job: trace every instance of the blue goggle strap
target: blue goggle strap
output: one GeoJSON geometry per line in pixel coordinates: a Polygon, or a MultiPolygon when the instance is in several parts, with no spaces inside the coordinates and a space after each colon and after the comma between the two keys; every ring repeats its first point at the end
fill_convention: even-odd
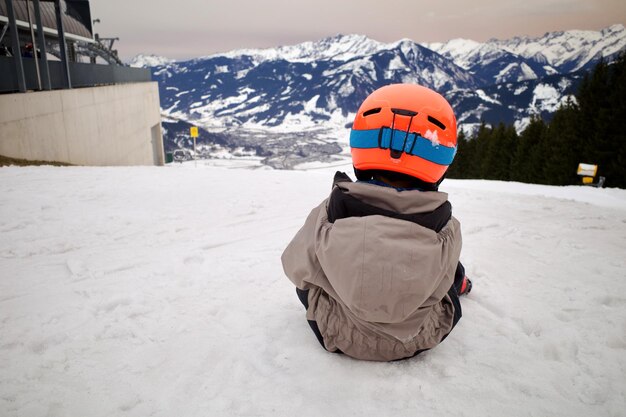
{"type": "Polygon", "coordinates": [[[383,149],[389,149],[413,155],[437,164],[447,166],[451,164],[456,153],[457,147],[450,147],[435,143],[428,139],[416,133],[403,131],[386,127],[379,128],[381,129],[359,130],[351,130],[350,139],[350,146],[353,148],[368,149],[376,148],[383,149]]]}

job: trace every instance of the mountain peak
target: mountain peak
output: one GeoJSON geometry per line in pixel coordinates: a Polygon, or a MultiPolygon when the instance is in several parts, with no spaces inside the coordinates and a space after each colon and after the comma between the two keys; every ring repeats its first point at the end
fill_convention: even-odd
{"type": "Polygon", "coordinates": [[[623,32],[626,32],[626,29],[623,24],[615,24],[601,30],[602,35],[603,34],[611,34],[623,32]]]}
{"type": "Polygon", "coordinates": [[[165,57],[152,54],[144,55],[146,54],[139,54],[134,57],[128,64],[132,67],[154,67],[166,65],[173,62],[175,61],[165,57]]]}
{"type": "Polygon", "coordinates": [[[310,62],[322,60],[338,60],[342,61],[351,59],[355,56],[368,55],[383,49],[386,45],[362,35],[356,34],[337,34],[314,41],[309,41],[293,45],[280,46],[276,48],[258,49],[247,49],[235,50],[210,56],[204,58],[211,58],[219,56],[232,58],[246,55],[254,57],[257,62],[262,62],[268,60],[281,59],[292,62],[310,62]]]}
{"type": "Polygon", "coordinates": [[[305,45],[317,50],[316,54],[324,59],[341,60],[349,59],[357,55],[368,55],[376,52],[385,47],[385,45],[364,35],[354,34],[338,34],[334,36],[325,38],[315,42],[309,42],[302,44],[293,46],[292,48],[297,48],[305,45]]]}
{"type": "Polygon", "coordinates": [[[330,41],[344,42],[348,41],[355,41],[372,40],[367,37],[367,36],[360,34],[345,34],[339,33],[332,36],[324,37],[321,41],[327,40],[330,41]]]}

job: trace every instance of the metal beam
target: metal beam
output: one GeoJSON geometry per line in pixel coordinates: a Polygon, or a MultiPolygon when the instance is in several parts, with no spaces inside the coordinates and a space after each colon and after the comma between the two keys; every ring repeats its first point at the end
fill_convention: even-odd
{"type": "Polygon", "coordinates": [[[40,56],[42,73],[42,79],[43,89],[47,90],[51,90],[51,86],[49,66],[47,56],[45,37],[41,16],[40,4],[40,0],[33,0],[38,39],[38,44],[40,52],[40,56]]]}
{"type": "Polygon", "coordinates": [[[37,84],[38,90],[42,90],[41,73],[40,74],[39,60],[37,56],[37,42],[35,38],[35,35],[32,20],[30,8],[30,0],[26,0],[26,4],[27,12],[29,27],[31,38],[32,54],[35,64],[37,80],[37,84]]]}
{"type": "Polygon", "coordinates": [[[0,34],[0,45],[8,29],[9,25],[8,23],[4,25],[3,28],[2,32],[0,34]]]}
{"type": "Polygon", "coordinates": [[[16,22],[15,13],[13,5],[13,0],[6,0],[6,3],[8,15],[11,34],[12,42],[13,56],[15,64],[15,69],[17,74],[18,88],[20,92],[27,92],[23,65],[19,40],[19,35],[16,22]]]}
{"type": "Polygon", "coordinates": [[[66,81],[66,88],[72,88],[68,59],[64,28],[63,25],[61,9],[60,4],[60,0],[54,0],[55,10],[56,15],[58,36],[61,59],[64,71],[63,70],[66,81]]]}

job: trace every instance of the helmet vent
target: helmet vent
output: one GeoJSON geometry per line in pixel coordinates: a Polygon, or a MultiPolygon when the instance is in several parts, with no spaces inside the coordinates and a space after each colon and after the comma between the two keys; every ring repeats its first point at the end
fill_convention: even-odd
{"type": "Polygon", "coordinates": [[[381,108],[374,108],[369,110],[368,110],[363,113],[363,117],[366,117],[370,115],[379,113],[381,110],[381,108]]]}
{"type": "Polygon", "coordinates": [[[442,122],[435,118],[431,116],[428,116],[428,121],[437,126],[443,130],[447,129],[446,128],[446,127],[442,122]]]}
{"type": "Polygon", "coordinates": [[[418,113],[414,111],[402,109],[392,108],[391,110],[393,114],[398,115],[413,117],[417,115],[418,113]]]}

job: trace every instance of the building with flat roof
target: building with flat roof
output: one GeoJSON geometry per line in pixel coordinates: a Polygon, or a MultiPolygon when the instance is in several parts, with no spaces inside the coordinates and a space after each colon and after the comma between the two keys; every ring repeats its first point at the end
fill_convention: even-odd
{"type": "Polygon", "coordinates": [[[148,69],[128,67],[122,64],[113,48],[116,38],[102,38],[93,33],[92,19],[88,0],[0,0],[0,155],[19,159],[51,161],[82,165],[161,165],[164,161],[158,89],[148,69]]]}

